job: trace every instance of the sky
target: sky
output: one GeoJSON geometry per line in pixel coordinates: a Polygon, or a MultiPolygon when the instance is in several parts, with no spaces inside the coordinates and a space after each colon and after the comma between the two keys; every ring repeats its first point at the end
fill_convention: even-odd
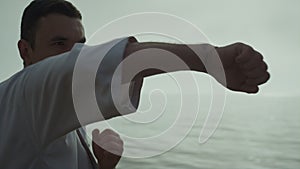
{"type": "MultiPolygon", "coordinates": [[[[197,27],[208,38],[210,43],[217,46],[222,46],[237,42],[242,42],[250,45],[263,54],[265,59],[268,64],[271,75],[271,79],[265,84],[261,88],[260,94],[269,95],[299,95],[300,78],[298,77],[300,73],[300,53],[299,49],[300,41],[300,24],[299,20],[300,16],[300,1],[296,0],[228,0],[226,1],[214,0],[112,0],[106,1],[100,0],[71,0],[75,5],[81,11],[86,32],[87,39],[100,28],[116,19],[136,13],[147,12],[165,13],[182,18],[197,27]]],[[[19,56],[16,44],[19,38],[19,31],[21,16],[25,6],[31,1],[25,0],[6,0],[0,2],[1,15],[0,16],[1,27],[0,38],[0,48],[2,52],[0,59],[0,82],[5,80],[23,68],[22,61],[19,56]]],[[[161,79],[153,79],[149,84],[156,82],[162,85],[168,85],[167,82],[161,82],[161,79]]],[[[164,41],[159,37],[152,37],[151,41],[164,41]]],[[[184,29],[183,27],[174,27],[172,31],[184,29]]],[[[201,76],[197,77],[198,83],[202,83],[201,76]]],[[[167,27],[172,27],[172,25],[165,22],[167,27]]],[[[135,23],[141,25],[144,23],[135,23]]],[[[189,41],[192,43],[197,41],[189,41]]]]}

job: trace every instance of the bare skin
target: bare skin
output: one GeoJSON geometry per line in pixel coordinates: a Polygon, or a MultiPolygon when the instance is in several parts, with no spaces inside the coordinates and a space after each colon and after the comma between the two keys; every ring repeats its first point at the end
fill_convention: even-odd
{"type": "Polygon", "coordinates": [[[68,51],[72,48],[75,43],[84,43],[85,41],[84,29],[82,24],[79,19],[71,18],[63,15],[57,14],[52,14],[40,19],[36,33],[34,47],[31,46],[27,41],[22,39],[18,41],[18,46],[20,54],[25,63],[25,67],[26,66],[36,63],[46,58],[63,53],[68,51]]]}
{"type": "MultiPolygon", "coordinates": [[[[209,74],[212,76],[225,87],[233,91],[243,92],[250,93],[257,93],[260,85],[268,81],[270,75],[267,70],[268,69],[267,65],[263,60],[263,56],[258,51],[254,50],[251,46],[241,43],[237,43],[222,47],[214,47],[210,45],[218,54],[223,68],[225,73],[226,83],[222,82],[222,79],[216,74],[209,74]]],[[[160,62],[169,62],[171,61],[162,59],[166,54],[159,55],[155,55],[151,54],[151,49],[162,49],[170,52],[175,54],[189,66],[190,70],[207,73],[206,68],[202,62],[199,58],[187,45],[181,44],[153,43],[154,42],[139,43],[137,42],[129,44],[127,48],[126,55],[129,56],[133,54],[138,51],[146,49],[150,49],[149,52],[144,53],[140,55],[146,55],[146,58],[151,58],[151,60],[160,59],[160,62]]],[[[164,72],[157,70],[149,69],[151,70],[146,70],[140,75],[143,77],[159,74],[164,72]]],[[[193,48],[203,48],[204,45],[193,44],[193,48]]],[[[206,58],[207,62],[211,62],[210,64],[214,64],[216,63],[210,61],[210,58],[206,58]]],[[[130,69],[131,64],[129,67],[124,66],[125,71],[130,69]]],[[[180,68],[177,70],[185,70],[180,68]]]]}
{"type": "Polygon", "coordinates": [[[118,134],[112,130],[108,129],[107,129],[100,133],[99,129],[95,129],[92,133],[93,147],[93,151],[98,161],[105,161],[101,163],[98,163],[100,169],[108,169],[115,168],[117,164],[121,158],[123,151],[123,142],[118,134]]]}
{"type": "Polygon", "coordinates": [[[249,46],[241,43],[238,43],[230,45],[224,47],[218,48],[217,51],[218,52],[225,71],[226,78],[227,88],[231,90],[236,91],[251,93],[257,93],[259,90],[259,85],[260,85],[268,81],[270,77],[270,75],[267,70],[268,68],[267,64],[263,61],[263,57],[260,53],[249,46]]]}

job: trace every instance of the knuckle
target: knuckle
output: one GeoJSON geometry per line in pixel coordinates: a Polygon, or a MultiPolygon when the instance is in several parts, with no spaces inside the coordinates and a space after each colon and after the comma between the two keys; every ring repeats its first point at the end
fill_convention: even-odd
{"type": "Polygon", "coordinates": [[[257,61],[262,61],[263,59],[263,57],[259,52],[253,51],[254,52],[254,56],[257,61]]]}
{"type": "Polygon", "coordinates": [[[266,81],[270,79],[271,76],[270,73],[267,72],[266,75],[266,81]]]}
{"type": "Polygon", "coordinates": [[[262,64],[262,68],[264,71],[268,70],[268,65],[264,63],[262,64]]]}
{"type": "Polygon", "coordinates": [[[244,46],[245,44],[241,42],[236,42],[235,45],[238,46],[244,46]]]}
{"type": "Polygon", "coordinates": [[[244,48],[245,52],[251,55],[256,55],[256,53],[254,49],[250,46],[249,45],[245,45],[244,48]]]}
{"type": "Polygon", "coordinates": [[[121,142],[119,142],[122,147],[124,145],[124,141],[120,139],[119,141],[121,142]]]}
{"type": "Polygon", "coordinates": [[[101,133],[105,134],[110,135],[118,135],[116,132],[110,129],[106,129],[101,133]]]}

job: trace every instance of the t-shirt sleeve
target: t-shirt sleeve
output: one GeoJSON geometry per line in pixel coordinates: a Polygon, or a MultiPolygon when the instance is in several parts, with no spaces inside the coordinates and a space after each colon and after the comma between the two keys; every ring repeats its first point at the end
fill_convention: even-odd
{"type": "Polygon", "coordinates": [[[84,125],[95,122],[130,113],[135,112],[138,106],[140,92],[143,82],[142,78],[135,78],[128,84],[122,84],[122,74],[124,73],[120,64],[124,58],[124,53],[126,46],[129,42],[129,38],[118,39],[104,44],[93,46],[88,46],[81,44],[76,44],[71,51],[60,55],[51,57],[24,69],[25,74],[24,93],[26,108],[33,129],[39,144],[46,145],[55,139],[68,133],[84,125]]]}

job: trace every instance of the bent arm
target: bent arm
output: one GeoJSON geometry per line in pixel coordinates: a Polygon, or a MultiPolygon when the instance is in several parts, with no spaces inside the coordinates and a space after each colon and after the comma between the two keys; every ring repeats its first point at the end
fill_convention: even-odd
{"type": "Polygon", "coordinates": [[[119,39],[104,44],[92,47],[86,47],[81,44],[77,44],[70,52],[51,57],[28,67],[24,71],[26,74],[24,90],[25,101],[26,107],[26,111],[35,136],[39,146],[45,146],[57,138],[66,134],[84,125],[94,122],[111,118],[119,115],[114,109],[109,88],[111,81],[111,75],[114,71],[114,66],[119,64],[123,57],[124,50],[127,43],[127,39],[119,39]],[[83,77],[88,77],[92,79],[95,87],[94,94],[96,89],[96,99],[102,103],[100,106],[102,114],[101,116],[96,112],[92,111],[76,112],[74,105],[74,97],[85,99],[85,93],[84,86],[86,82],[83,77]],[[86,74],[81,74],[79,80],[80,83],[77,83],[78,90],[80,95],[74,95],[74,69],[77,64],[79,57],[84,59],[84,63],[79,65],[79,70],[86,74]],[[90,66],[85,64],[86,63],[98,62],[101,58],[105,58],[102,60],[109,60],[101,70],[95,71],[90,66]],[[94,73],[97,74],[95,78],[89,76],[94,73]],[[82,51],[92,51],[92,53],[85,53],[82,51]]]}

